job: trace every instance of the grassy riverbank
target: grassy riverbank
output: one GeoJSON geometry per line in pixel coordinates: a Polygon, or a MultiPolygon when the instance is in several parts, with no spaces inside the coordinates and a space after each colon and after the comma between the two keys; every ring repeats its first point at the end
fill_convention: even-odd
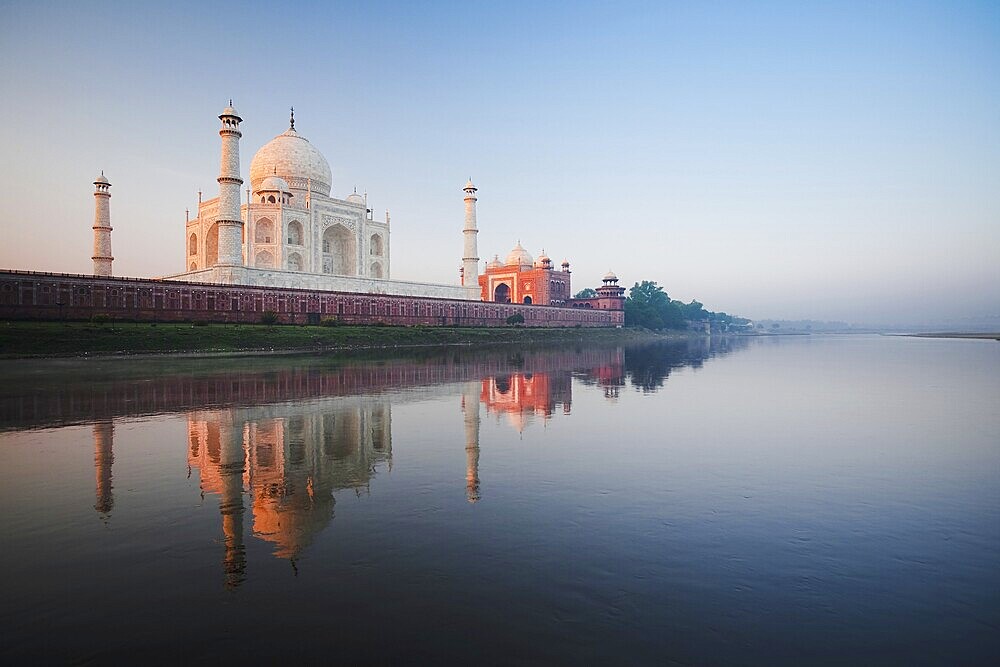
{"type": "Polygon", "coordinates": [[[340,326],[336,327],[246,324],[215,324],[207,325],[148,323],[22,322],[0,322],[0,358],[46,357],[162,353],[226,353],[264,351],[305,351],[425,346],[430,345],[571,342],[626,342],[654,337],[652,333],[627,329],[602,329],[568,328],[553,329],[512,327],[502,328],[340,326]]]}

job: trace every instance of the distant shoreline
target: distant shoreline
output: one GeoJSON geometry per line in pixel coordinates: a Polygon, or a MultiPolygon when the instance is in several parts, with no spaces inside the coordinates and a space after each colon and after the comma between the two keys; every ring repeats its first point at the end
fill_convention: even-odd
{"type": "Polygon", "coordinates": [[[894,334],[899,336],[930,338],[946,338],[995,340],[1000,341],[1000,332],[986,333],[945,332],[937,332],[935,333],[920,333],[894,334]]]}

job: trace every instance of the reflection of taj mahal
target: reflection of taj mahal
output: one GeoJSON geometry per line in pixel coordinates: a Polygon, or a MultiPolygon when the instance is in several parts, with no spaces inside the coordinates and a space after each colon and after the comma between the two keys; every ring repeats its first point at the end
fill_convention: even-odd
{"type": "MultiPolygon", "coordinates": [[[[393,464],[392,402],[422,396],[413,392],[405,398],[367,393],[387,382],[391,386],[422,386],[433,376],[439,383],[450,372],[460,397],[466,467],[464,496],[469,503],[481,501],[480,452],[481,411],[506,418],[519,434],[537,417],[546,420],[559,413],[570,413],[574,377],[587,384],[603,384],[602,377],[620,378],[623,359],[621,349],[485,360],[478,368],[473,362],[449,367],[401,364],[397,369],[416,371],[412,385],[390,367],[372,374],[373,367],[339,368],[328,374],[331,384],[318,383],[321,375],[284,370],[285,375],[265,381],[259,374],[245,379],[207,377],[204,382],[170,390],[165,382],[153,393],[168,403],[158,404],[156,411],[185,404],[182,397],[197,396],[200,404],[217,399],[230,406],[206,410],[183,408],[187,421],[186,453],[190,474],[196,474],[200,490],[218,498],[223,546],[222,558],[226,587],[238,587],[247,573],[246,534],[271,544],[273,556],[296,563],[296,559],[333,520],[337,492],[348,490],[359,494],[367,491],[376,475],[393,464]],[[267,403],[232,403],[262,396],[247,390],[267,386],[267,403]]],[[[107,522],[113,509],[114,419],[105,418],[93,424],[96,511],[107,522]]],[[[132,388],[122,392],[133,406],[137,397],[132,388]]],[[[116,405],[106,399],[118,393],[104,391],[102,405],[116,405]]]]}
{"type": "Polygon", "coordinates": [[[225,537],[227,585],[236,585],[242,580],[244,567],[243,538],[244,491],[250,491],[253,536],[272,543],[276,557],[293,559],[333,518],[336,490],[351,489],[358,492],[366,488],[380,463],[391,463],[390,404],[372,397],[354,397],[347,399],[328,399],[327,405],[288,405],[191,413],[188,418],[188,457],[190,468],[199,470],[201,490],[219,495],[225,537]]]}

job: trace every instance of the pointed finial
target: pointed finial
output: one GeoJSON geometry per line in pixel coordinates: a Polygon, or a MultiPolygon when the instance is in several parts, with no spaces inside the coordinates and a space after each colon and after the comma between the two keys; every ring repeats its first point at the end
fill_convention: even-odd
{"type": "Polygon", "coordinates": [[[232,107],[233,103],[232,98],[230,98],[229,101],[229,106],[232,107]]]}
{"type": "Polygon", "coordinates": [[[104,172],[102,168],[101,172],[101,176],[104,176],[104,172]]]}
{"type": "Polygon", "coordinates": [[[294,130],[294,122],[295,124],[294,115],[294,107],[290,107],[290,129],[294,130]]]}

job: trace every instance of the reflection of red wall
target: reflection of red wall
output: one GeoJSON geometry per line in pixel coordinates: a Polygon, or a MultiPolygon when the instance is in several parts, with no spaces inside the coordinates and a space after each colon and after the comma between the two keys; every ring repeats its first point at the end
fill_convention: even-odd
{"type": "Polygon", "coordinates": [[[561,405],[564,412],[568,413],[571,407],[572,377],[569,372],[552,374],[544,373],[520,373],[483,378],[480,400],[486,407],[488,413],[503,414],[508,415],[519,430],[523,428],[526,422],[526,418],[535,415],[547,418],[561,405]]]}

